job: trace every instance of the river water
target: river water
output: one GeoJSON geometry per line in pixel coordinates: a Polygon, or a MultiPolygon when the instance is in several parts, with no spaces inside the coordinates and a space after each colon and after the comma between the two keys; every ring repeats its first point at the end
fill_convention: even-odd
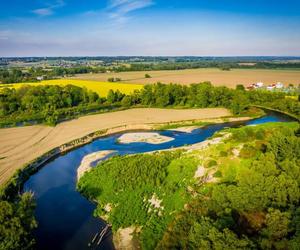
{"type": "MultiPolygon", "coordinates": [[[[163,135],[174,137],[172,141],[156,145],[141,143],[119,144],[116,140],[123,134],[117,134],[98,139],[91,143],[76,149],[64,155],[62,155],[47,164],[27,181],[24,186],[24,191],[33,191],[36,199],[37,205],[35,216],[38,222],[38,227],[35,233],[38,249],[49,250],[58,250],[62,249],[66,250],[89,249],[88,244],[96,233],[106,224],[98,218],[93,217],[93,211],[96,205],[79,194],[76,190],[77,169],[83,157],[88,154],[102,150],[116,150],[118,154],[122,155],[147,152],[155,150],[167,149],[200,142],[205,140],[216,132],[226,127],[236,127],[240,126],[260,124],[268,122],[291,121],[287,116],[272,112],[268,112],[264,117],[244,122],[236,122],[211,125],[195,130],[191,133],[187,133],[171,131],[156,131],[163,135]]],[[[114,249],[112,242],[112,236],[110,233],[99,246],[98,249],[114,249]]]]}

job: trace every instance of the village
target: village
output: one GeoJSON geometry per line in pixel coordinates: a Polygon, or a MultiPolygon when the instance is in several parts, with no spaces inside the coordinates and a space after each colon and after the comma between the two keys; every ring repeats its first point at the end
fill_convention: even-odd
{"type": "Polygon", "coordinates": [[[275,91],[289,93],[299,94],[300,90],[300,85],[296,86],[292,85],[294,84],[289,84],[287,85],[280,82],[275,83],[266,85],[262,82],[256,82],[258,83],[253,83],[247,86],[246,89],[250,91],[251,90],[260,90],[275,91]]]}

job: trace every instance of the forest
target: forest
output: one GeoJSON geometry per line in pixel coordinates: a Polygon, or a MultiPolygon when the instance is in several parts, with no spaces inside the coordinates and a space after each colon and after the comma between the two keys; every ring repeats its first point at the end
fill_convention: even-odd
{"type": "Polygon", "coordinates": [[[215,136],[220,136],[225,133],[231,133],[230,137],[220,144],[210,146],[203,150],[196,150],[192,152],[177,151],[129,156],[116,156],[111,159],[101,163],[81,178],[78,184],[78,190],[87,197],[98,202],[95,216],[102,216],[111,223],[115,232],[120,228],[133,226],[137,229],[135,233],[143,249],[299,249],[300,239],[300,133],[299,123],[284,123],[274,124],[270,123],[253,127],[245,127],[234,129],[227,129],[215,136]],[[195,177],[195,172],[199,166],[203,166],[206,174],[200,177],[195,177]],[[159,206],[153,206],[152,200],[158,202],[159,206]]]}
{"type": "Polygon", "coordinates": [[[0,94],[0,115],[1,121],[0,126],[11,126],[22,123],[43,122],[50,125],[54,125],[60,121],[73,118],[81,115],[93,112],[106,112],[112,110],[135,107],[199,108],[216,107],[224,107],[230,109],[234,115],[241,115],[246,114],[250,105],[257,105],[271,108],[291,114],[299,118],[300,116],[300,102],[296,99],[286,98],[285,93],[265,91],[246,91],[238,85],[236,89],[230,89],[226,87],[214,87],[210,82],[205,82],[188,86],[184,86],[177,84],[163,84],[159,83],[152,85],[145,85],[141,91],[136,91],[129,95],[125,95],[118,91],[110,90],[107,96],[100,97],[97,93],[89,90],[71,85],[63,86],[24,86],[18,89],[6,88],[1,89],[0,94]]]}
{"type": "Polygon", "coordinates": [[[30,249],[34,249],[35,242],[34,238],[32,234],[33,230],[37,227],[37,223],[34,216],[35,203],[33,197],[32,193],[25,193],[20,196],[14,201],[0,200],[0,249],[3,250],[30,249]]]}

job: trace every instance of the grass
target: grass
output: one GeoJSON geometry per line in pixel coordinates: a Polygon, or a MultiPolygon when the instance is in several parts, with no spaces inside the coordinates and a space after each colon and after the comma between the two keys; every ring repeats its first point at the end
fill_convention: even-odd
{"type": "Polygon", "coordinates": [[[88,80],[68,79],[56,79],[54,80],[47,80],[39,82],[24,83],[6,84],[0,84],[0,88],[6,87],[15,88],[21,88],[19,87],[30,85],[30,86],[51,85],[66,85],[71,84],[80,87],[84,87],[88,89],[98,93],[101,97],[107,96],[108,91],[111,89],[115,91],[118,90],[123,93],[125,94],[129,94],[134,92],[134,90],[140,90],[143,86],[139,84],[116,83],[104,82],[92,81],[88,80]]]}
{"type": "Polygon", "coordinates": [[[174,129],[182,127],[189,127],[194,126],[201,127],[213,124],[212,122],[194,121],[181,121],[183,122],[175,123],[170,123],[161,125],[156,128],[159,130],[165,130],[174,129]]]}

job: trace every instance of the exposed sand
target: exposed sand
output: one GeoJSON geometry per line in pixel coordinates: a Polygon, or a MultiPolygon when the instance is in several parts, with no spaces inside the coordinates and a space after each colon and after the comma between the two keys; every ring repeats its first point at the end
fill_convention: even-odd
{"type": "Polygon", "coordinates": [[[185,127],[181,127],[177,128],[169,129],[168,130],[187,133],[192,133],[192,131],[200,127],[198,126],[189,126],[185,127]]]}
{"type": "Polygon", "coordinates": [[[134,230],[135,232],[135,227],[130,227],[122,229],[120,227],[114,236],[114,243],[116,250],[131,250],[138,249],[134,247],[133,236],[134,230]]]}
{"type": "Polygon", "coordinates": [[[194,178],[198,179],[196,178],[200,178],[204,176],[205,176],[206,172],[205,168],[201,165],[199,166],[198,167],[194,175],[194,178]]]}
{"type": "Polygon", "coordinates": [[[96,161],[99,161],[115,151],[110,150],[106,150],[104,151],[100,151],[89,154],[83,157],[83,158],[80,165],[77,170],[77,180],[78,180],[83,176],[85,172],[89,171],[92,167],[91,166],[92,163],[96,161]]]}
{"type": "Polygon", "coordinates": [[[16,170],[21,168],[27,163],[31,161],[52,149],[75,139],[80,138],[96,131],[108,129],[107,134],[121,131],[139,129],[152,129],[152,124],[172,122],[177,122],[185,120],[189,120],[210,119],[232,115],[228,110],[222,108],[202,109],[184,109],[180,110],[170,109],[158,109],[144,108],[142,109],[132,109],[121,111],[95,115],[84,116],[77,119],[61,123],[54,127],[39,125],[24,127],[10,128],[0,129],[0,185],[4,184],[14,174],[16,170]]]}
{"type": "Polygon", "coordinates": [[[229,71],[225,71],[215,68],[207,68],[203,69],[191,69],[183,70],[161,71],[151,71],[129,72],[93,74],[85,74],[77,75],[74,79],[82,79],[100,81],[106,81],[110,77],[118,77],[122,79],[122,82],[131,83],[139,83],[146,84],[159,82],[168,83],[174,83],[185,84],[198,83],[206,81],[209,81],[218,86],[224,85],[230,87],[234,87],[238,84],[242,84],[247,85],[251,83],[262,82],[269,84],[279,82],[286,84],[292,83],[293,84],[299,84],[300,74],[300,70],[277,70],[255,69],[233,69],[229,71]],[[146,73],[150,74],[152,78],[146,78],[144,77],[146,73]]]}
{"type": "Polygon", "coordinates": [[[160,144],[174,140],[174,138],[169,137],[158,134],[160,133],[152,132],[139,132],[135,133],[128,133],[124,134],[118,138],[119,143],[125,144],[139,142],[143,142],[151,144],[160,144]]]}

